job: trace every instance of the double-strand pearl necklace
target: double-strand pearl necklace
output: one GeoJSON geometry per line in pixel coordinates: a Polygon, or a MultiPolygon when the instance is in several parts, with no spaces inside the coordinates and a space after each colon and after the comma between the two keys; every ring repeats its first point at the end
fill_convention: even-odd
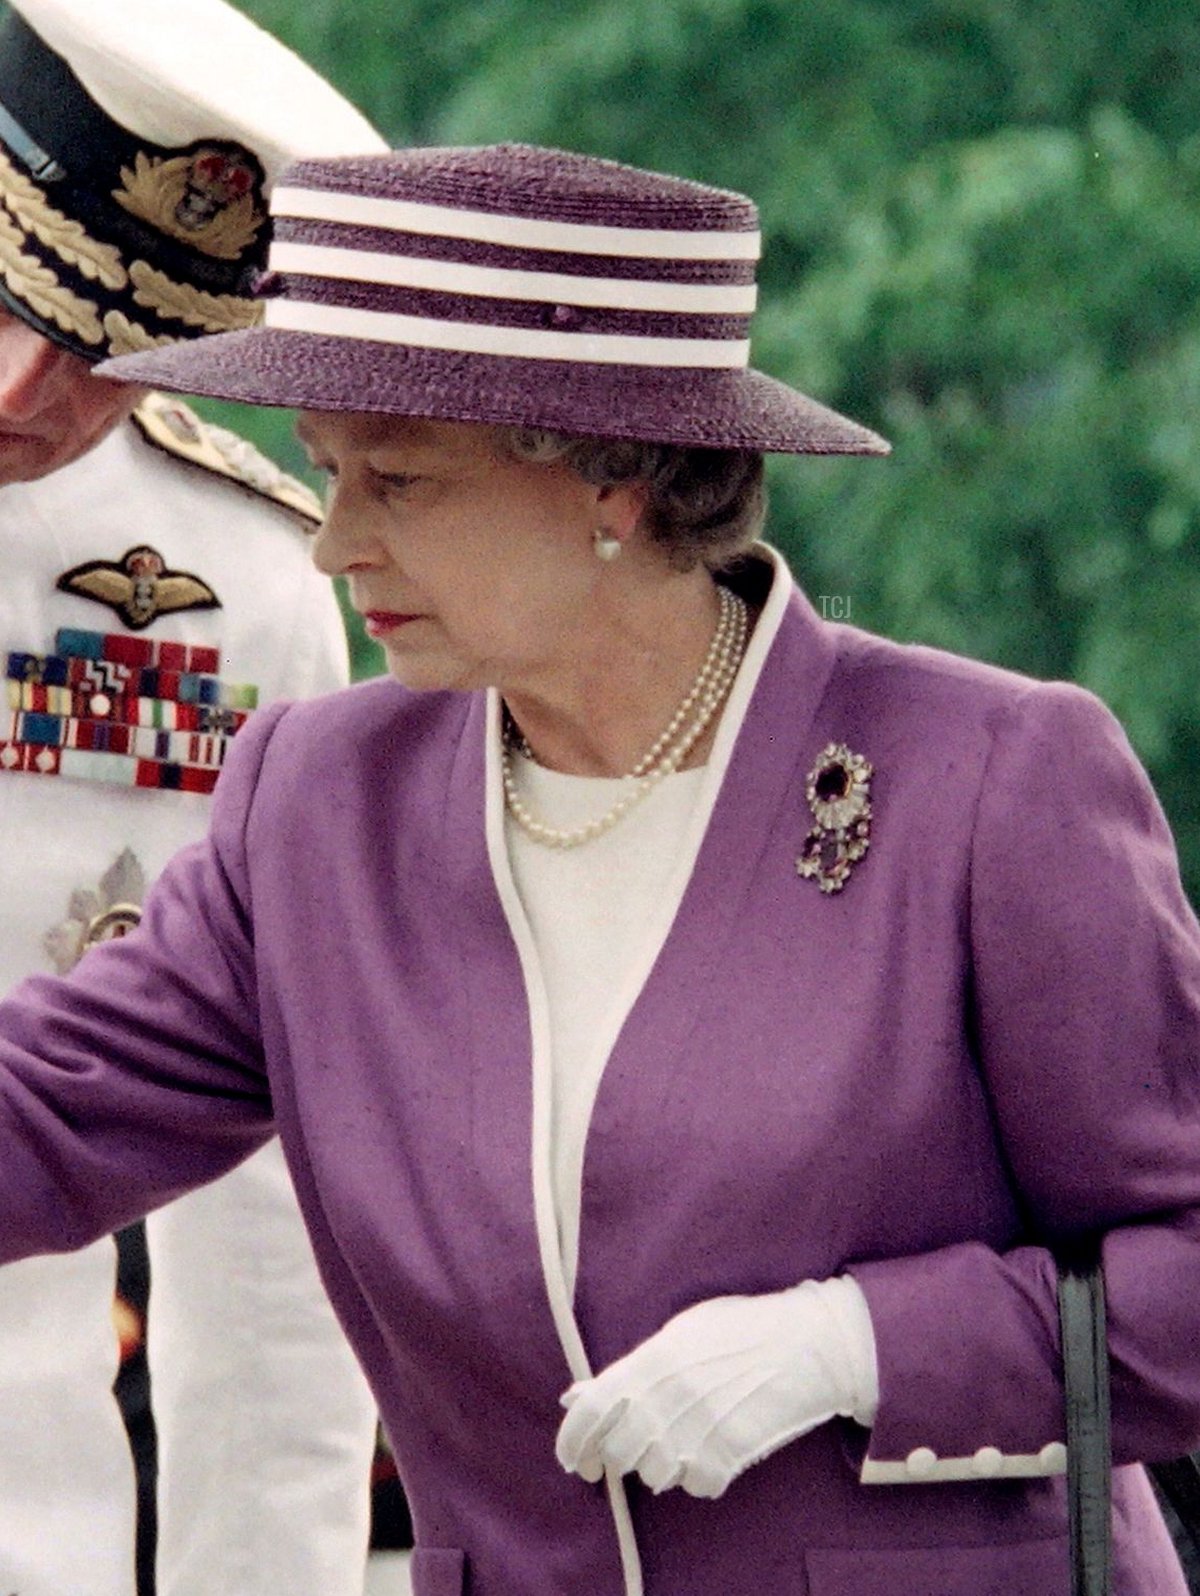
{"type": "Polygon", "coordinates": [[[502,740],[501,769],[506,806],[514,821],[535,842],[558,849],[575,848],[606,833],[667,776],[678,770],[717,712],[731,688],[742,660],[749,627],[748,609],[744,601],[725,586],[719,586],[720,612],[711,644],[694,681],[666,727],[623,780],[627,785],[621,797],[602,815],[576,828],[555,828],[538,819],[523,802],[517,790],[512,764],[513,748],[528,758],[534,757],[527,741],[509,717],[502,740]]]}

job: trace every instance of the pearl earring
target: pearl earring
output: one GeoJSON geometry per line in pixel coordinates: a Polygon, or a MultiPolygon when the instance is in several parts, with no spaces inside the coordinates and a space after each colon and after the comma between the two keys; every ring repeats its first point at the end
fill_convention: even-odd
{"type": "Polygon", "coordinates": [[[608,563],[618,558],[622,551],[622,545],[620,540],[608,534],[602,528],[597,528],[593,534],[593,543],[595,554],[601,561],[608,563]]]}

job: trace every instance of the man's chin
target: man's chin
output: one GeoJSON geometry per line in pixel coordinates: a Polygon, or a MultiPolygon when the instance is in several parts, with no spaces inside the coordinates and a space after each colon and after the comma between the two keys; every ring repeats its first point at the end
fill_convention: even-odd
{"type": "Polygon", "coordinates": [[[108,427],[98,436],[60,438],[6,433],[0,427],[0,487],[37,480],[52,474],[89,452],[107,433],[108,427]]]}
{"type": "Polygon", "coordinates": [[[0,430],[0,486],[38,479],[51,473],[73,456],[61,442],[7,433],[0,430]]]}

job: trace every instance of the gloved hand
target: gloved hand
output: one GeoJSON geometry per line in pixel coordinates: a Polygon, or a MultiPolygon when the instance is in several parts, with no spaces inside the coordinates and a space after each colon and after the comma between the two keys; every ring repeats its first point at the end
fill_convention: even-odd
{"type": "Polygon", "coordinates": [[[703,1301],[679,1313],[660,1330],[595,1377],[572,1385],[561,1399],[568,1412],[558,1434],[556,1453],[562,1466],[593,1483],[601,1479],[606,1469],[635,1473],[656,1493],[678,1485],[695,1497],[717,1498],[743,1470],[838,1414],[870,1426],[879,1402],[874,1333],[864,1295],[854,1279],[844,1276],[757,1296],[729,1296],[703,1301]]]}

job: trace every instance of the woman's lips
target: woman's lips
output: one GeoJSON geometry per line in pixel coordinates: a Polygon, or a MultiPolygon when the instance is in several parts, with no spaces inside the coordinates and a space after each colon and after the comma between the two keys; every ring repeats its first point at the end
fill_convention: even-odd
{"type": "Polygon", "coordinates": [[[370,610],[363,613],[364,628],[371,638],[376,640],[420,618],[412,614],[374,610],[370,610]]]}

